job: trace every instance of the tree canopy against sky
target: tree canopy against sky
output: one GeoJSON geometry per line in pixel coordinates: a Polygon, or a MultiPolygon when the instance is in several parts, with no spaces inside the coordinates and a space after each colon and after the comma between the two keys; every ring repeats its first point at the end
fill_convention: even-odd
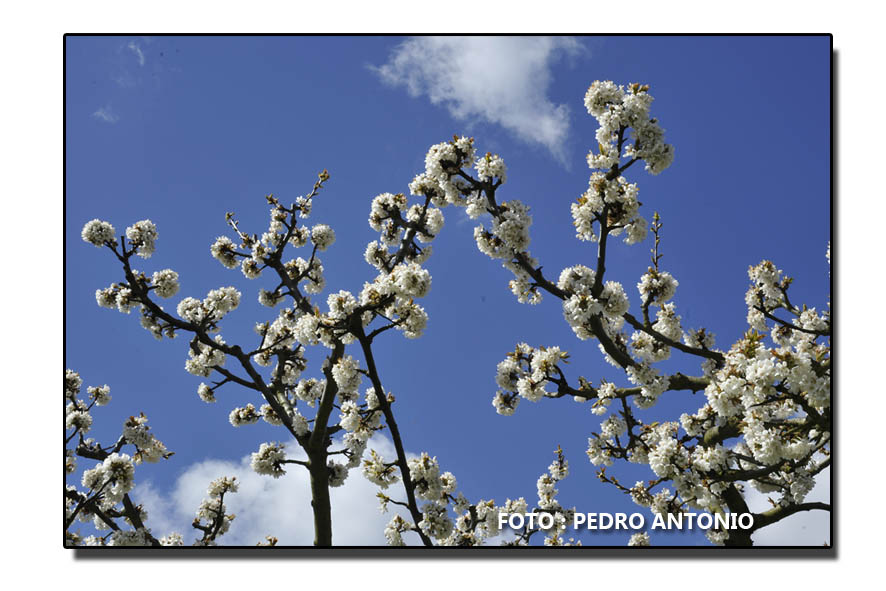
{"type": "MultiPolygon", "coordinates": [[[[148,217],[158,225],[160,235],[151,268],[174,267],[182,277],[181,295],[199,295],[232,281],[209,255],[209,246],[225,229],[224,212],[234,211],[246,227],[263,227],[268,192],[288,201],[308,192],[317,171],[327,167],[333,177],[312,211],[311,223],[330,223],[339,239],[323,256],[328,289],[358,291],[375,273],[361,258],[374,233],[365,223],[372,197],[382,192],[402,192],[423,167],[426,148],[457,133],[473,136],[478,151],[500,153],[509,166],[505,193],[531,206],[533,253],[556,275],[562,267],[593,262],[595,246],[575,240],[569,206],[587,187],[586,153],[595,143],[596,122],[585,114],[581,99],[593,79],[648,83],[656,99],[653,109],[677,155],[666,174],[638,178],[645,211],[661,213],[663,265],[680,280],[679,309],[685,326],[705,326],[725,348],[745,332],[747,267],[769,258],[794,278],[793,300],[824,308],[830,294],[826,250],[829,237],[829,46],[827,38],[606,38],[511,41],[499,38],[420,43],[387,38],[71,38],[67,40],[66,362],[90,384],[105,383],[126,396],[103,410],[102,424],[112,431],[128,416],[144,410],[159,438],[176,453],[174,464],[140,467],[138,476],[165,492],[198,463],[208,460],[236,461],[280,435],[264,424],[231,430],[227,413],[244,403],[243,393],[225,392],[217,405],[205,406],[195,392],[200,380],[184,372],[185,341],[154,343],[139,325],[95,306],[94,291],[117,279],[114,265],[82,245],[79,229],[96,216],[122,227],[148,217]]],[[[559,302],[548,300],[531,309],[518,303],[506,286],[511,276],[475,250],[472,221],[451,208],[427,266],[433,277],[432,293],[423,303],[430,319],[423,339],[389,338],[376,354],[387,388],[397,396],[397,412],[408,451],[435,454],[471,498],[534,497],[535,482],[559,444],[569,458],[572,474],[561,488],[560,503],[583,510],[632,511],[635,505],[598,481],[584,456],[588,435],[600,422],[588,409],[565,399],[521,406],[513,417],[499,417],[492,405],[496,364],[518,343],[558,345],[572,353],[572,375],[623,382],[621,373],[604,362],[594,344],[578,341],[563,320],[559,302]]],[[[631,288],[649,264],[648,248],[618,245],[609,253],[608,276],[631,288]]],[[[274,315],[257,303],[258,284],[247,284],[241,307],[226,321],[225,336],[249,338],[254,322],[274,315]]],[[[700,407],[701,394],[659,403],[654,412],[671,419],[700,407]]],[[[698,532],[663,534],[654,543],[706,543],[698,532]]],[[[622,481],[651,477],[646,467],[621,466],[622,481]]],[[[583,536],[582,543],[624,544],[619,534],[583,536]]],[[[368,543],[382,543],[380,529],[368,543]]]]}

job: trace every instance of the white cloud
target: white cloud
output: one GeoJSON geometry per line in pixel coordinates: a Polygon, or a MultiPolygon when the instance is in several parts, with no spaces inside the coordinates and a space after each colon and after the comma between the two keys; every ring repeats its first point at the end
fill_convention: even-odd
{"type": "Polygon", "coordinates": [[[111,77],[114,82],[119,86],[125,88],[130,88],[136,86],[138,82],[136,78],[127,70],[124,69],[111,77]]]}
{"type": "MultiPolygon", "coordinates": [[[[210,459],[191,465],[180,475],[171,491],[165,494],[148,482],[139,483],[132,497],[148,511],[148,526],[157,538],[175,531],[184,535],[186,544],[192,543],[198,533],[190,524],[210,482],[221,476],[236,476],[240,485],[237,493],[225,497],[227,509],[236,515],[229,532],[219,539],[219,545],[255,545],[269,535],[277,537],[281,545],[311,546],[314,537],[309,478],[308,470],[296,465],[289,466],[285,475],[277,479],[255,473],[250,466],[250,456],[237,461],[210,459]]],[[[383,533],[385,525],[393,517],[394,507],[387,513],[381,513],[376,495],[380,488],[364,479],[359,467],[351,470],[343,487],[330,489],[334,545],[386,545],[383,533]]],[[[375,436],[369,445],[387,459],[397,457],[393,445],[387,438],[375,436]]],[[[296,444],[287,445],[288,458],[305,459],[305,454],[296,444]]],[[[397,498],[397,489],[392,489],[392,497],[397,498]]]]}
{"type": "MultiPolygon", "coordinates": [[[[762,528],[752,536],[755,546],[820,546],[831,541],[830,532],[830,512],[821,510],[811,510],[797,513],[769,526],[762,528]]],[[[805,502],[831,502],[830,479],[830,468],[822,471],[816,478],[816,485],[806,498],[805,502]]],[[[771,508],[771,504],[766,500],[768,495],[759,492],[747,486],[746,502],[752,512],[761,512],[771,508]]]]}
{"type": "Polygon", "coordinates": [[[145,66],[145,56],[140,46],[133,41],[128,44],[127,48],[135,54],[138,60],[140,66],[145,66]]]}
{"type": "Polygon", "coordinates": [[[445,106],[453,117],[460,120],[478,120],[500,125],[527,143],[541,144],[562,162],[569,123],[569,109],[566,105],[553,103],[546,94],[551,80],[551,65],[563,54],[574,55],[584,51],[584,47],[573,37],[418,37],[407,40],[396,48],[386,64],[373,69],[388,84],[406,86],[412,96],[427,95],[432,103],[445,106]]]}
{"type": "Polygon", "coordinates": [[[102,121],[109,123],[115,123],[119,120],[119,116],[114,113],[113,112],[110,106],[105,106],[100,108],[92,114],[93,117],[102,121]]]}

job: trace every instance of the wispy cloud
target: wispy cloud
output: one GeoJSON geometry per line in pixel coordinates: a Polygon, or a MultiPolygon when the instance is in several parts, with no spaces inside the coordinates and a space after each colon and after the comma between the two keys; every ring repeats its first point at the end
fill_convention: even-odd
{"type": "Polygon", "coordinates": [[[111,76],[112,80],[119,86],[125,88],[130,88],[136,86],[139,80],[126,69],[121,69],[119,72],[111,76]]]}
{"type": "MultiPolygon", "coordinates": [[[[237,476],[240,491],[225,498],[229,511],[237,516],[229,532],[218,541],[222,545],[255,545],[269,535],[277,537],[281,545],[312,545],[314,537],[309,475],[303,468],[293,465],[287,469],[287,474],[278,479],[258,474],[251,470],[249,456],[239,461],[207,460],[187,467],[168,494],[145,482],[140,483],[133,494],[148,512],[148,525],[158,538],[174,531],[182,534],[188,544],[198,536],[190,524],[210,482],[221,476],[237,476]]],[[[342,487],[331,489],[333,540],[336,545],[385,545],[384,528],[395,512],[381,513],[376,495],[379,489],[363,477],[360,468],[353,468],[342,487]]],[[[391,440],[376,435],[370,442],[370,447],[389,460],[397,457],[391,440]]],[[[295,445],[288,445],[287,457],[298,459],[306,459],[303,451],[295,445]]]]}
{"type": "Polygon", "coordinates": [[[109,105],[100,108],[93,113],[92,117],[104,122],[113,124],[119,121],[119,116],[114,113],[109,105]]]}
{"type": "Polygon", "coordinates": [[[145,66],[145,56],[141,48],[138,44],[132,41],[126,47],[135,54],[138,60],[139,66],[145,66]]]}
{"type": "Polygon", "coordinates": [[[565,142],[569,132],[569,108],[563,104],[556,104],[547,97],[553,63],[563,55],[576,55],[586,50],[579,41],[571,37],[418,37],[407,40],[396,48],[385,65],[371,68],[386,82],[396,86],[405,86],[413,97],[426,95],[433,104],[445,106],[453,117],[460,120],[478,120],[500,125],[525,142],[543,145],[562,163],[565,152],[565,142]]]}

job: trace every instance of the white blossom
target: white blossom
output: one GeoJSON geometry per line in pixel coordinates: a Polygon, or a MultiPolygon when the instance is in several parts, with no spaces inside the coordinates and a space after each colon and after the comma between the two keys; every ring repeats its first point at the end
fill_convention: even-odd
{"type": "Polygon", "coordinates": [[[311,240],[318,250],[324,251],[335,242],[335,234],[332,228],[324,224],[316,224],[311,230],[311,240]]]}
{"type": "Polygon", "coordinates": [[[149,220],[142,220],[126,228],[126,236],[132,245],[136,247],[136,254],[143,258],[149,258],[155,250],[155,242],[158,236],[156,226],[149,220]]]}
{"type": "Polygon", "coordinates": [[[251,467],[258,474],[270,475],[277,479],[285,473],[281,463],[285,460],[285,452],[283,446],[278,443],[262,443],[258,452],[252,453],[251,467]]]}
{"type": "Polygon", "coordinates": [[[168,298],[174,296],[179,290],[179,274],[169,268],[161,271],[158,271],[153,274],[151,282],[157,295],[163,298],[168,298]]]}
{"type": "Polygon", "coordinates": [[[117,243],[114,228],[110,223],[96,219],[84,224],[81,234],[83,240],[92,244],[97,247],[101,247],[108,243],[115,247],[117,243]]]}

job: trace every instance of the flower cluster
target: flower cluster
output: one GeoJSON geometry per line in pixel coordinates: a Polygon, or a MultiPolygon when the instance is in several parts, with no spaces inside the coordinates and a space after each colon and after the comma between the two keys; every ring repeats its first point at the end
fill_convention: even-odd
{"type": "Polygon", "coordinates": [[[638,290],[645,305],[652,305],[661,306],[667,301],[674,297],[678,283],[670,273],[651,268],[643,276],[637,286],[638,290]]]}
{"type": "Polygon", "coordinates": [[[109,455],[104,461],[93,468],[84,472],[82,479],[83,486],[100,494],[108,505],[113,505],[122,501],[124,494],[132,490],[134,483],[134,474],[135,468],[132,459],[128,454],[115,453],[109,455]]]}
{"type": "Polygon", "coordinates": [[[423,505],[422,512],[422,519],[419,523],[419,527],[429,536],[442,539],[448,537],[453,528],[453,523],[449,515],[446,505],[438,502],[431,502],[423,505]]]}
{"type": "Polygon", "coordinates": [[[348,468],[346,465],[329,460],[327,467],[329,472],[328,481],[330,487],[339,487],[343,485],[349,473],[348,468]]]}
{"type": "MultiPolygon", "coordinates": [[[[558,386],[563,382],[563,374],[558,364],[568,358],[568,354],[557,347],[544,347],[534,348],[524,343],[519,343],[497,367],[496,382],[500,389],[492,401],[497,413],[508,416],[514,413],[521,397],[536,403],[543,398],[553,396],[556,392],[547,389],[550,384],[558,386]]],[[[588,397],[593,395],[588,392],[588,397]]]]}
{"type": "MultiPolygon", "coordinates": [[[[194,544],[200,546],[215,546],[217,538],[229,530],[235,515],[226,513],[226,508],[224,504],[224,498],[227,493],[235,493],[239,490],[235,477],[221,477],[211,482],[207,490],[207,498],[203,499],[197,510],[193,526],[205,535],[194,544]]],[[[171,539],[167,545],[180,545],[180,535],[178,539],[171,539]]]]}
{"type": "MultiPolygon", "coordinates": [[[[643,361],[649,363],[664,361],[670,357],[671,349],[663,340],[645,331],[635,331],[631,337],[631,345],[636,356],[643,361]]],[[[675,313],[675,307],[673,303],[666,303],[657,311],[656,320],[651,327],[656,333],[670,340],[679,342],[683,335],[680,322],[681,318],[675,313]]]]}
{"type": "Polygon", "coordinates": [[[108,244],[115,246],[117,245],[114,228],[110,223],[96,219],[84,224],[81,234],[82,239],[100,248],[108,244]]]}
{"type": "Polygon", "coordinates": [[[370,458],[363,460],[363,474],[366,479],[384,489],[399,481],[399,477],[395,464],[385,462],[383,457],[378,454],[375,450],[370,450],[370,458]]]}
{"type": "Polygon", "coordinates": [[[166,459],[172,455],[166,448],[164,444],[151,433],[147,424],[148,418],[142,413],[137,416],[131,416],[125,421],[122,435],[126,442],[135,446],[137,450],[133,456],[133,460],[136,465],[142,462],[155,463],[161,459],[166,459]]]}
{"type": "MultiPolygon", "coordinates": [[[[450,204],[466,208],[466,212],[473,220],[487,213],[493,213],[492,228],[476,226],[474,236],[479,250],[502,263],[515,277],[510,283],[511,290],[521,302],[534,304],[540,302],[541,294],[531,283],[531,277],[523,266],[536,264],[528,250],[530,239],[529,229],[532,222],[528,207],[517,199],[497,204],[494,199],[495,190],[507,180],[506,165],[500,156],[489,153],[474,160],[473,139],[455,137],[453,141],[434,145],[427,151],[425,172],[416,177],[409,188],[414,195],[425,195],[429,202],[440,207],[450,204]],[[465,168],[475,167],[477,178],[472,178],[465,168]]],[[[396,209],[387,204],[399,196],[385,194],[376,198],[370,220],[372,227],[383,231],[382,244],[390,246],[397,244],[400,236],[392,231],[398,227],[399,212],[405,208],[405,197],[396,202],[396,209]],[[387,219],[385,228],[378,225],[387,219]]],[[[367,261],[377,266],[385,264],[387,260],[382,246],[372,242],[366,252],[367,261]]],[[[432,221],[436,214],[427,216],[432,221]]],[[[436,234],[433,227],[430,234],[436,234]]]]}
{"type": "Polygon", "coordinates": [[[359,372],[359,364],[353,357],[346,355],[334,364],[331,371],[334,379],[338,388],[338,395],[344,400],[356,398],[359,386],[362,378],[359,372]]]}
{"type": "Polygon", "coordinates": [[[664,142],[664,132],[655,118],[650,118],[649,112],[653,98],[648,92],[648,85],[632,84],[626,89],[609,81],[595,81],[589,88],[585,97],[585,105],[589,113],[597,119],[598,124],[597,139],[600,151],[599,155],[589,154],[588,163],[591,168],[607,169],[618,164],[621,158],[630,158],[645,161],[648,173],[658,174],[671,165],[674,155],[674,147],[664,142]],[[633,143],[626,143],[624,133],[629,128],[633,130],[633,143]]]}
{"type": "MultiPolygon", "coordinates": [[[[574,520],[575,508],[564,508],[556,498],[559,491],[555,486],[569,475],[569,465],[559,445],[555,460],[538,479],[536,484],[538,501],[536,506],[532,511],[537,517],[534,525],[527,522],[518,530],[514,530],[515,536],[512,540],[504,542],[505,545],[526,545],[535,534],[540,532],[545,535],[544,546],[558,546],[581,545],[573,539],[564,539],[562,535],[574,520]]],[[[530,511],[527,503],[522,497],[516,500],[508,499],[504,505],[496,510],[496,514],[499,512],[511,514],[524,514],[530,511]]]]}
{"type": "Polygon", "coordinates": [[[185,363],[185,369],[191,374],[204,377],[208,377],[214,367],[220,367],[224,365],[226,359],[226,355],[220,348],[224,343],[220,335],[216,335],[214,341],[214,345],[207,345],[201,342],[192,342],[192,346],[189,350],[189,358],[185,363]]]}
{"type": "Polygon", "coordinates": [[[233,287],[222,287],[209,292],[202,302],[196,298],[188,297],[182,300],[177,307],[177,312],[180,317],[187,321],[195,324],[210,323],[214,324],[221,320],[226,314],[239,306],[241,293],[233,287]]]}
{"type": "Polygon", "coordinates": [[[136,304],[132,297],[132,290],[120,284],[115,284],[107,288],[96,290],[96,300],[99,306],[111,309],[116,309],[122,313],[128,314],[136,304]]]}
{"type": "Polygon", "coordinates": [[[281,464],[286,460],[284,445],[277,443],[262,443],[258,452],[253,452],[251,456],[251,466],[255,473],[269,475],[277,479],[286,473],[281,464]]]}
{"type": "MultiPolygon", "coordinates": [[[[450,472],[441,473],[437,460],[424,453],[419,457],[408,460],[409,470],[415,484],[415,494],[420,499],[430,501],[422,505],[417,527],[400,516],[394,516],[385,529],[385,535],[390,545],[404,545],[403,533],[416,530],[442,546],[478,546],[503,533],[499,525],[500,513],[523,514],[530,512],[525,498],[508,499],[500,506],[492,500],[481,499],[472,505],[461,493],[456,493],[456,479],[450,472]],[[455,515],[450,514],[450,506],[455,515]]],[[[559,448],[557,458],[538,482],[539,503],[535,511],[547,513],[552,521],[550,527],[526,527],[516,533],[512,541],[503,541],[504,545],[525,545],[534,534],[544,530],[547,535],[546,545],[569,545],[575,540],[564,541],[560,536],[572,520],[575,509],[564,509],[555,499],[557,492],[554,484],[569,475],[569,465],[559,448]]],[[[371,451],[371,458],[364,461],[364,475],[384,489],[397,480],[395,464],[386,462],[376,453],[371,451]]],[[[379,492],[383,511],[387,510],[390,498],[379,492]]]]}
{"type": "MultiPolygon", "coordinates": [[[[377,315],[385,317],[408,338],[418,338],[424,331],[428,321],[427,312],[413,300],[427,296],[431,285],[431,275],[421,266],[432,253],[431,242],[436,238],[444,223],[443,212],[435,206],[443,207],[449,203],[446,191],[430,173],[417,177],[410,186],[413,194],[425,195],[425,203],[409,206],[406,195],[385,193],[373,198],[369,219],[369,226],[380,233],[379,240],[370,242],[365,251],[365,260],[380,272],[373,281],[365,283],[359,297],[359,307],[367,310],[361,320],[367,326],[377,315]]],[[[458,149],[454,148],[449,156],[457,157],[458,149]]],[[[437,170],[438,176],[444,174],[437,170]]]]}
{"type": "Polygon", "coordinates": [[[126,228],[126,237],[135,249],[135,254],[143,258],[148,258],[155,252],[155,242],[158,236],[156,226],[149,220],[142,220],[126,228]]]}
{"type": "MultiPolygon", "coordinates": [[[[343,401],[340,408],[341,416],[339,424],[346,432],[344,439],[349,460],[347,468],[355,467],[359,464],[369,440],[375,432],[381,428],[381,421],[382,415],[374,387],[366,390],[364,405],[358,405],[355,393],[353,399],[348,399],[343,401]]],[[[386,471],[382,468],[378,469],[379,478],[369,480],[377,482],[386,471]]],[[[364,464],[364,473],[371,474],[372,470],[368,471],[364,464]]]]}
{"type": "Polygon", "coordinates": [[[567,294],[563,304],[564,318],[578,337],[583,340],[594,337],[595,333],[591,323],[594,318],[601,318],[607,322],[604,326],[609,334],[618,331],[624,323],[623,316],[629,309],[629,301],[623,287],[618,282],[608,281],[598,286],[595,271],[582,265],[565,268],[561,273],[557,284],[558,288],[567,294]]]}
{"type": "Polygon", "coordinates": [[[155,272],[152,277],[151,283],[157,295],[163,298],[169,298],[175,295],[179,290],[179,274],[169,268],[164,270],[155,272]]]}
{"type": "Polygon", "coordinates": [[[386,526],[384,531],[384,535],[389,546],[405,546],[405,542],[402,538],[402,534],[413,529],[413,526],[399,515],[395,515],[386,526]]]}
{"type": "Polygon", "coordinates": [[[410,185],[411,192],[415,195],[425,195],[432,198],[435,205],[442,206],[446,204],[463,205],[465,196],[470,193],[469,187],[458,174],[462,168],[469,167],[473,164],[475,152],[473,144],[473,138],[461,137],[456,136],[451,142],[440,143],[433,146],[428,150],[425,160],[425,173],[416,177],[410,185]]]}
{"type": "Polygon", "coordinates": [[[584,241],[596,241],[600,238],[594,228],[596,222],[610,235],[617,236],[624,233],[626,244],[633,244],[643,241],[647,236],[648,222],[639,213],[638,189],[636,184],[629,183],[621,176],[611,179],[605,174],[596,172],[591,175],[588,190],[570,206],[577,237],[584,241]]]}
{"type": "Polygon", "coordinates": [[[408,465],[415,488],[416,495],[420,498],[431,501],[436,501],[444,499],[456,490],[456,479],[451,472],[441,473],[436,457],[430,457],[427,453],[423,453],[417,458],[413,458],[408,461],[408,465]]]}
{"type": "Polygon", "coordinates": [[[332,228],[324,224],[316,224],[311,230],[311,240],[318,250],[324,251],[332,245],[335,241],[335,234],[332,228]]]}
{"type": "Polygon", "coordinates": [[[412,339],[420,337],[427,326],[428,316],[423,307],[416,303],[413,299],[426,296],[430,289],[431,281],[430,274],[417,263],[413,262],[408,264],[400,263],[389,274],[382,273],[371,283],[366,283],[360,295],[360,306],[374,308],[374,314],[381,315],[391,319],[393,325],[408,338],[412,339]]]}
{"type": "Polygon", "coordinates": [[[240,407],[233,409],[229,415],[229,421],[233,427],[237,427],[250,424],[256,424],[262,416],[256,412],[255,407],[251,402],[244,407],[240,407]]]}

